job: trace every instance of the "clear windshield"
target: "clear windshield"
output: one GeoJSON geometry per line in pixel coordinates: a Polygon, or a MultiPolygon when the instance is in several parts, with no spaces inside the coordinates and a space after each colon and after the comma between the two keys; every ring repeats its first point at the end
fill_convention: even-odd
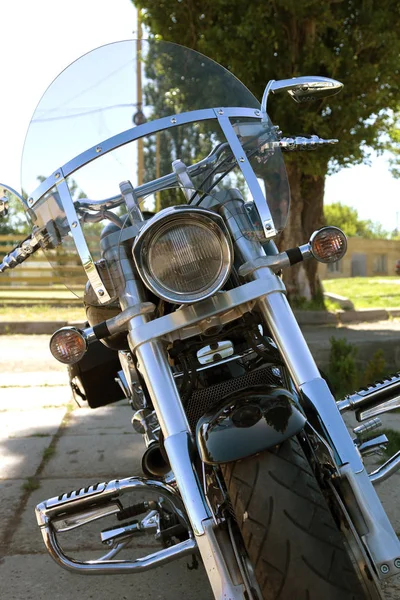
{"type": "MultiPolygon", "coordinates": [[[[191,186],[199,192],[214,195],[225,188],[237,188],[246,202],[253,199],[248,184],[214,113],[210,119],[200,119],[194,111],[213,108],[233,107],[250,109],[256,115],[261,105],[245,86],[228,71],[213,61],[196,52],[172,43],[153,41],[124,41],[101,47],[80,58],[59,75],[46,91],[34,114],[27,133],[23,154],[21,175],[23,190],[31,194],[44,179],[92,147],[100,150],[89,162],[78,160],[77,167],[66,179],[71,197],[77,209],[80,198],[98,200],[118,195],[120,182],[129,180],[136,190],[155,180],[173,173],[173,162],[180,159],[191,172],[191,186]],[[124,141],[106,154],[102,152],[106,140],[168,116],[169,128],[154,126],[154,130],[138,140],[124,141]],[[192,112],[189,122],[180,125],[173,116],[192,112]],[[195,169],[195,165],[210,155],[215,157],[205,169],[195,169]]],[[[289,208],[289,192],[284,164],[271,122],[261,123],[261,118],[231,117],[231,122],[254,171],[261,191],[267,200],[277,231],[284,228],[289,208]]],[[[32,225],[47,232],[48,257],[68,286],[81,293],[86,277],[82,270],[71,231],[71,220],[66,217],[65,208],[59,200],[60,188],[46,192],[29,213],[32,225]]],[[[189,202],[177,181],[170,181],[164,192],[139,194],[147,210],[156,211],[167,206],[189,202]]],[[[94,260],[99,260],[99,236],[102,224],[84,221],[78,209],[78,218],[94,260]]],[[[122,206],[114,212],[121,216],[125,210],[122,206]]],[[[201,202],[199,193],[189,201],[201,202]]]]}

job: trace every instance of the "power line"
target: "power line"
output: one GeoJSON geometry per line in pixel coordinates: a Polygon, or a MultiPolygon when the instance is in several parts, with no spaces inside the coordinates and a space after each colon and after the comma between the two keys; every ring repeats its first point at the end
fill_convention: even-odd
{"type": "Polygon", "coordinates": [[[68,115],[64,115],[57,117],[40,118],[36,119],[32,119],[32,123],[53,121],[60,120],[70,119],[97,113],[116,108],[136,107],[136,104],[132,103],[125,104],[118,104],[100,108],[94,109],[79,113],[68,115]]]}

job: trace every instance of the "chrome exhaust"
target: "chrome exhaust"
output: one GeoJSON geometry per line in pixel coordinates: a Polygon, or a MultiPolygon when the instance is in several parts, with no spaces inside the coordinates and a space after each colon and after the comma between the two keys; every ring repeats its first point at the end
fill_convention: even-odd
{"type": "MultiPolygon", "coordinates": [[[[134,477],[97,484],[61,495],[40,503],[36,508],[36,517],[48,552],[59,565],[71,571],[87,574],[97,574],[141,572],[167,563],[183,556],[196,553],[197,545],[192,533],[181,498],[173,488],[162,482],[134,477]],[[122,525],[107,536],[102,536],[103,543],[107,542],[108,548],[107,554],[97,560],[82,561],[71,558],[64,553],[58,541],[57,534],[76,528],[107,516],[115,515],[119,521],[158,505],[155,501],[141,502],[133,507],[122,508],[121,497],[128,492],[149,492],[161,498],[169,510],[176,515],[182,528],[188,532],[188,539],[167,548],[135,560],[110,560],[127,545],[128,530],[133,524],[122,525]]],[[[144,528],[154,529],[156,510],[152,510],[147,517],[148,522],[144,528]]],[[[134,535],[134,529],[130,536],[134,535]]]]}
{"type": "Polygon", "coordinates": [[[341,400],[337,401],[337,407],[341,413],[351,410],[355,411],[357,420],[362,421],[372,418],[383,413],[400,407],[400,374],[397,374],[387,379],[377,382],[359,390],[341,400]]]}
{"type": "Polygon", "coordinates": [[[146,476],[151,477],[164,478],[171,471],[171,467],[169,463],[166,459],[161,450],[160,444],[158,442],[154,442],[149,445],[142,458],[142,470],[146,476]]]}

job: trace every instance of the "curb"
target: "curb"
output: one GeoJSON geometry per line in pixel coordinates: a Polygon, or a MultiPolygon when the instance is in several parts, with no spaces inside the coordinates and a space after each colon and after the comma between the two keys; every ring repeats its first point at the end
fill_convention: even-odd
{"type": "MultiPolygon", "coordinates": [[[[372,322],[382,321],[400,317],[400,308],[379,309],[366,309],[331,312],[302,310],[295,310],[294,313],[300,326],[309,325],[320,326],[329,325],[334,327],[351,323],[372,322]]],[[[14,334],[33,335],[50,335],[59,328],[69,325],[73,325],[79,327],[84,327],[83,323],[60,321],[45,321],[41,322],[27,321],[21,321],[17,322],[0,322],[0,335],[14,334]]]]}

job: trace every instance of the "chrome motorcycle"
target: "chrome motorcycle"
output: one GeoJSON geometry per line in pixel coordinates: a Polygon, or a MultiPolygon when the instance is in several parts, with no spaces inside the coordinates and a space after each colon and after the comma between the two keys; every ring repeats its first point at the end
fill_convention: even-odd
{"type": "MultiPolygon", "coordinates": [[[[398,454],[371,474],[366,471],[362,458],[386,441],[373,433],[377,414],[400,406],[399,375],[336,401],[314,361],[287,300],[281,271],[309,258],[329,263],[340,259],[346,251],[346,237],[337,227],[326,227],[316,231],[305,245],[279,252],[275,242],[288,217],[290,195],[282,151],[315,150],[338,140],[323,140],[316,136],[286,137],[270,121],[266,108],[273,95],[286,90],[297,104],[335,95],[343,87],[335,80],[313,76],[268,82],[261,103],[228,71],[206,57],[178,45],[157,41],[120,42],[99,48],[70,65],[48,88],[34,113],[25,142],[22,167],[22,195],[4,185],[10,195],[21,199],[33,233],[1,261],[0,272],[16,267],[41,248],[68,287],[84,298],[89,324],[84,330],[68,326],[54,333],[49,344],[54,357],[68,365],[77,364],[97,339],[115,350],[121,363],[118,379],[134,411],[132,423],[146,443],[142,475],[95,484],[41,502],[35,513],[48,552],[59,565],[79,574],[139,573],[183,556],[201,557],[216,599],[344,600],[383,598],[379,581],[400,573],[400,544],[373,487],[400,467],[398,454]],[[107,521],[99,535],[105,553],[90,560],[69,556],[62,548],[63,533],[107,521]],[[129,548],[139,534],[154,536],[161,549],[134,561],[129,548]],[[354,410],[361,424],[352,439],[341,415],[354,410]]],[[[3,198],[0,208],[4,215],[8,198],[3,198]]]]}

